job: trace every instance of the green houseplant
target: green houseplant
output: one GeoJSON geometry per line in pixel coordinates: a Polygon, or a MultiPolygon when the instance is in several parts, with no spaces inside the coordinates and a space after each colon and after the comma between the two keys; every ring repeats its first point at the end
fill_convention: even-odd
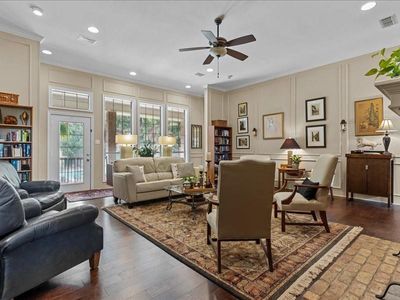
{"type": "Polygon", "coordinates": [[[145,143],[142,147],[134,149],[139,156],[142,157],[154,157],[154,156],[157,152],[157,150],[154,145],[153,145],[149,142],[147,143],[145,143]]]}
{"type": "Polygon", "coordinates": [[[298,169],[299,167],[299,165],[301,161],[301,156],[299,155],[292,155],[292,164],[294,169],[298,169]]]}
{"type": "Polygon", "coordinates": [[[372,57],[380,57],[380,59],[377,67],[369,70],[364,76],[369,76],[376,75],[376,79],[381,76],[386,76],[392,78],[400,76],[400,48],[391,52],[390,56],[386,56],[386,49],[384,48],[379,51],[373,54],[372,57]]]}

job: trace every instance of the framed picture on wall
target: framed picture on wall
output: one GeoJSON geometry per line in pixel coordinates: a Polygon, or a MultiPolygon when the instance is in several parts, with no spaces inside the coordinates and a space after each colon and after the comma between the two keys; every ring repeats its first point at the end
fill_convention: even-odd
{"type": "Polygon", "coordinates": [[[355,101],[354,111],[355,113],[355,136],[365,136],[380,135],[383,133],[377,133],[376,131],[379,127],[383,119],[383,97],[377,97],[375,98],[367,99],[365,100],[355,101]]]}
{"type": "Polygon", "coordinates": [[[321,98],[310,99],[305,101],[306,122],[310,122],[317,121],[326,120],[326,97],[319,97],[321,98]]]}
{"type": "Polygon", "coordinates": [[[240,134],[244,133],[248,133],[248,117],[244,117],[242,118],[238,118],[237,123],[237,133],[240,134]]]}
{"type": "Polygon", "coordinates": [[[202,125],[193,125],[192,123],[191,128],[191,148],[194,149],[201,149],[202,147],[202,125]]]}
{"type": "Polygon", "coordinates": [[[263,115],[263,139],[282,139],[284,136],[284,113],[282,112],[278,112],[280,113],[276,113],[263,115]]]}
{"type": "Polygon", "coordinates": [[[316,125],[312,126],[306,126],[306,147],[309,148],[326,148],[326,125],[316,125]]]}
{"type": "Polygon", "coordinates": [[[248,115],[248,106],[247,102],[243,102],[245,103],[239,103],[238,106],[238,117],[243,117],[248,115]]]}
{"type": "Polygon", "coordinates": [[[250,149],[250,136],[248,135],[244,135],[242,136],[236,136],[236,148],[239,149],[250,149]]]}

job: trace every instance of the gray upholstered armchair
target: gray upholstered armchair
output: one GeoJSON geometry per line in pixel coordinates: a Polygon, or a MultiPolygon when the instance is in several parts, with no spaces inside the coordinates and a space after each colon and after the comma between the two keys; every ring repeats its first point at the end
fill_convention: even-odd
{"type": "Polygon", "coordinates": [[[21,199],[32,197],[38,200],[44,213],[51,210],[56,210],[60,211],[66,208],[66,200],[63,192],[60,191],[60,183],[56,181],[47,180],[23,182],[20,181],[18,174],[13,166],[9,162],[5,161],[0,161],[0,177],[8,181],[17,191],[21,199]]]}
{"type": "Polygon", "coordinates": [[[257,244],[261,243],[267,257],[270,271],[273,271],[273,266],[271,250],[271,218],[274,187],[275,162],[271,161],[262,161],[242,159],[235,161],[222,161],[219,166],[218,190],[216,199],[210,199],[209,213],[207,215],[207,244],[214,243],[211,237],[212,231],[217,239],[217,248],[218,272],[221,272],[221,242],[226,241],[256,241],[257,244]],[[260,240],[266,238],[266,245],[260,240]],[[216,206],[216,209],[212,210],[212,205],[216,206]]]}
{"type": "Polygon", "coordinates": [[[90,261],[91,268],[97,268],[103,244],[103,229],[94,222],[98,214],[98,209],[91,205],[83,205],[59,212],[53,211],[42,214],[41,204],[35,199],[29,197],[21,200],[15,189],[6,181],[0,178],[0,299],[11,299],[63,272],[72,267],[86,260],[90,261]]]}
{"type": "Polygon", "coordinates": [[[324,226],[327,232],[330,232],[326,214],[326,210],[329,204],[329,192],[331,189],[331,184],[335,171],[338,159],[337,155],[325,154],[319,157],[310,175],[310,179],[311,183],[305,185],[303,181],[295,181],[293,192],[277,192],[274,196],[275,217],[277,217],[278,212],[281,212],[281,222],[282,232],[286,231],[286,225],[311,225],[324,226]],[[287,222],[286,217],[286,213],[307,213],[311,214],[315,222],[302,222],[298,223],[294,222],[287,222]],[[318,222],[316,213],[318,211],[322,222],[318,222]],[[307,193],[311,196],[307,198],[307,193]],[[301,193],[299,189],[303,189],[301,193]]]}

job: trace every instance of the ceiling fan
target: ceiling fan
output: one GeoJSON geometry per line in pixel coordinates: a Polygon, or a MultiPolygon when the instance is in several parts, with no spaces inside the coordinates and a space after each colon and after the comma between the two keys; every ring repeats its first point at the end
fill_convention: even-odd
{"type": "Polygon", "coordinates": [[[209,49],[210,53],[203,63],[203,65],[207,65],[211,63],[215,57],[220,58],[227,54],[239,60],[243,61],[249,57],[242,53],[232,49],[228,48],[228,47],[240,45],[256,41],[256,38],[252,34],[244,36],[228,41],[223,37],[219,37],[219,27],[225,15],[221,15],[214,20],[217,26],[217,36],[214,35],[212,31],[202,30],[201,31],[206,38],[208,39],[209,43],[209,47],[203,47],[183,48],[178,50],[181,52],[199,50],[209,49]]]}

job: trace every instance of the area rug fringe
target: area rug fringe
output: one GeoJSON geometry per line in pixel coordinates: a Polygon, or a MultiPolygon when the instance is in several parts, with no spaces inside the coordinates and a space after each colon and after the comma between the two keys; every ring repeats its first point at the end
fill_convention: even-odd
{"type": "Polygon", "coordinates": [[[354,227],[333,247],[316,263],[313,265],[292,284],[278,299],[283,300],[288,300],[295,299],[303,293],[312,283],[339,255],[343,253],[347,246],[360,234],[363,229],[362,227],[354,227]]]}

